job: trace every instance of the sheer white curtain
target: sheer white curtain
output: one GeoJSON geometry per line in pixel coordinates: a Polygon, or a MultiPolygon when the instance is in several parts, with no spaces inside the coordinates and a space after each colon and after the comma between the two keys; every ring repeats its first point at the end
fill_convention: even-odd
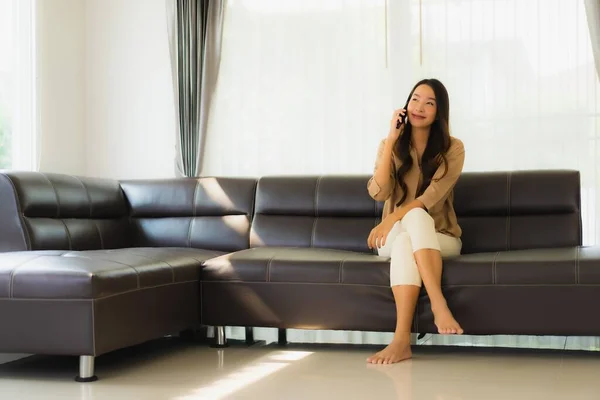
{"type": "Polygon", "coordinates": [[[392,108],[389,80],[390,70],[386,65],[385,1],[379,0],[228,0],[225,19],[221,65],[210,121],[205,164],[205,175],[240,175],[347,173],[362,173],[371,170],[379,137],[385,134],[392,108]]]}
{"type": "MultiPolygon", "coordinates": [[[[388,2],[377,0],[230,0],[226,12],[221,70],[208,132],[206,173],[217,175],[248,175],[324,173],[371,173],[377,144],[386,133],[391,110],[402,105],[413,83],[424,77],[437,77],[447,85],[451,100],[451,127],[454,135],[462,139],[467,149],[466,170],[494,170],[572,168],[582,171],[584,244],[600,243],[600,144],[599,111],[600,95],[583,0],[396,0],[388,2]]],[[[423,339],[427,344],[500,345],[535,347],[563,347],[566,337],[477,337],[445,338],[436,336],[423,339]]],[[[386,343],[392,334],[354,332],[288,331],[289,341],[386,343]]],[[[574,349],[599,345],[595,339],[571,339],[566,345],[574,349]]],[[[275,340],[275,330],[256,329],[258,339],[275,340]]],[[[232,328],[228,335],[243,338],[243,329],[232,328]]]]}
{"type": "MultiPolygon", "coordinates": [[[[412,1],[412,16],[422,27],[422,64],[415,68],[415,78],[434,76],[442,80],[449,90],[451,102],[451,132],[464,141],[467,152],[465,170],[509,170],[567,168],[580,170],[582,178],[582,203],[584,244],[600,244],[600,124],[600,93],[583,0],[436,0],[412,1]]],[[[419,44],[418,29],[414,29],[411,42],[419,44]]],[[[419,60],[420,46],[415,45],[412,58],[419,60]]]]}

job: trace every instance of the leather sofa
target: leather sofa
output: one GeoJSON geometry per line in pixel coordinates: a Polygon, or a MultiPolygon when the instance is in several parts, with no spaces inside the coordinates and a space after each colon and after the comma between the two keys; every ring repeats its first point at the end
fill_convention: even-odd
{"type": "MultiPolygon", "coordinates": [[[[370,176],[307,176],[248,178],[214,178],[117,181],[27,172],[0,172],[0,315],[0,352],[80,356],[79,382],[95,380],[93,357],[170,334],[203,326],[217,326],[217,345],[225,344],[224,326],[393,331],[395,324],[395,309],[389,283],[389,260],[375,255],[365,244],[369,232],[379,221],[383,205],[370,198],[365,187],[370,176]]],[[[455,206],[463,232],[463,255],[444,262],[443,288],[454,314],[468,334],[599,335],[600,322],[583,311],[587,305],[600,301],[600,247],[582,247],[580,179],[578,171],[552,171],[463,173],[455,189],[455,206]]],[[[426,293],[421,293],[412,330],[419,333],[436,333],[426,293]]]]}

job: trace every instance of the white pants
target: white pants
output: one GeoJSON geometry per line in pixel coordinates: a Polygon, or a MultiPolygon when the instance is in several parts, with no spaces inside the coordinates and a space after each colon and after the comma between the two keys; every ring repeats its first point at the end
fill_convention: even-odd
{"type": "Polygon", "coordinates": [[[378,248],[378,256],[391,257],[390,286],[405,285],[422,286],[422,280],[414,256],[414,252],[424,249],[433,249],[441,252],[442,257],[459,256],[463,244],[460,239],[436,232],[433,219],[423,208],[415,208],[408,212],[402,219],[395,224],[386,239],[385,245],[378,248]]]}

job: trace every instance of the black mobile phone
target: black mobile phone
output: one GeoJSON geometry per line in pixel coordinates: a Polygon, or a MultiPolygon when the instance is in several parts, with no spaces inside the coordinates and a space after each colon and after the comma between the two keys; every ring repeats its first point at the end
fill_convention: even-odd
{"type": "Polygon", "coordinates": [[[405,110],[405,115],[403,119],[399,119],[397,120],[396,129],[399,129],[400,127],[403,123],[406,124],[408,119],[407,111],[405,107],[404,112],[405,110]]]}

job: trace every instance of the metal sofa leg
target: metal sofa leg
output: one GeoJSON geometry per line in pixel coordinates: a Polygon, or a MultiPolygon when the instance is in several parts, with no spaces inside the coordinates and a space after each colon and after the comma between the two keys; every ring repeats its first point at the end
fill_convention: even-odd
{"type": "Polygon", "coordinates": [[[79,361],[79,375],[75,379],[76,382],[83,382],[81,383],[92,382],[98,380],[97,376],[94,375],[94,367],[95,357],[91,356],[80,356],[79,361]]]}
{"type": "Polygon", "coordinates": [[[245,330],[245,338],[246,344],[247,346],[251,346],[255,344],[257,342],[254,340],[253,329],[252,327],[246,327],[245,330]]]}
{"type": "Polygon", "coordinates": [[[216,348],[221,348],[228,347],[228,345],[224,326],[216,326],[214,330],[214,344],[210,346],[216,348]]]}
{"type": "Polygon", "coordinates": [[[278,328],[278,345],[281,346],[286,346],[288,342],[287,341],[287,333],[286,329],[284,329],[280,328],[279,330],[278,328]]]}

